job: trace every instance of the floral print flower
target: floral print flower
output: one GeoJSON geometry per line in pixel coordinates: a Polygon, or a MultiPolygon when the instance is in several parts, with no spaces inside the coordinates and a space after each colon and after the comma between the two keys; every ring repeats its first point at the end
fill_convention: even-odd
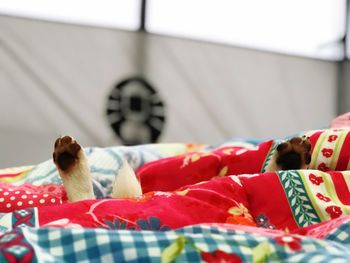
{"type": "Polygon", "coordinates": [[[261,214],[257,216],[256,219],[257,226],[259,227],[271,229],[275,229],[277,228],[273,225],[269,223],[269,220],[265,215],[261,214]]]}
{"type": "Polygon", "coordinates": [[[201,157],[204,157],[208,155],[208,153],[199,153],[193,152],[195,153],[190,153],[185,155],[183,159],[183,162],[180,168],[183,168],[191,164],[192,163],[194,163],[201,159],[201,157]]]}
{"type": "Polygon", "coordinates": [[[128,229],[127,226],[127,222],[125,221],[123,222],[116,219],[113,221],[106,220],[104,221],[108,227],[108,229],[121,230],[121,229],[123,230],[128,229]]]}
{"type": "Polygon", "coordinates": [[[327,197],[320,193],[318,193],[317,192],[316,197],[321,200],[326,202],[330,202],[331,199],[328,197],[327,197]]]}
{"type": "Polygon", "coordinates": [[[288,235],[282,235],[284,236],[279,236],[274,239],[277,244],[281,246],[286,246],[290,249],[294,251],[296,251],[301,250],[302,246],[301,245],[301,240],[299,237],[288,235]]]}
{"type": "Polygon", "coordinates": [[[331,157],[333,153],[333,149],[328,148],[324,148],[323,150],[322,148],[322,153],[324,157],[329,158],[331,157]]]}
{"type": "Polygon", "coordinates": [[[319,164],[317,168],[318,168],[318,170],[325,172],[329,171],[330,170],[328,166],[327,168],[327,165],[323,162],[319,164]]]}
{"type": "Polygon", "coordinates": [[[237,206],[230,208],[228,212],[233,215],[236,216],[242,216],[246,218],[251,220],[253,219],[249,212],[249,210],[241,203],[239,203],[238,206],[237,206]]]}
{"type": "Polygon", "coordinates": [[[337,135],[330,135],[328,138],[328,142],[330,142],[330,143],[336,140],[338,137],[337,135]]]}
{"type": "Polygon", "coordinates": [[[140,228],[142,230],[146,230],[161,231],[165,231],[170,230],[170,227],[169,227],[165,225],[161,225],[160,219],[156,217],[152,216],[147,219],[148,220],[142,219],[141,219],[135,222],[140,228]]]}
{"type": "Polygon", "coordinates": [[[343,213],[343,212],[339,206],[329,206],[326,208],[326,212],[330,215],[331,219],[334,219],[340,217],[343,213]]]}
{"type": "Polygon", "coordinates": [[[313,184],[318,186],[319,185],[322,183],[323,183],[323,178],[320,176],[316,176],[316,175],[311,173],[309,176],[309,179],[313,184]]]}
{"type": "Polygon", "coordinates": [[[220,250],[215,250],[217,251],[209,252],[201,252],[201,256],[204,261],[208,263],[241,263],[242,261],[242,259],[237,255],[233,253],[230,254],[220,250]]]}

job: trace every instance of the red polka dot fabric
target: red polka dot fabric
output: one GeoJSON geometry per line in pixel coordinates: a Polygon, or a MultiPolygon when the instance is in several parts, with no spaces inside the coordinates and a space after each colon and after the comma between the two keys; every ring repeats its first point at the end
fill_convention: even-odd
{"type": "Polygon", "coordinates": [[[60,185],[50,184],[39,186],[34,186],[29,184],[25,184],[20,186],[16,186],[9,184],[4,183],[0,183],[0,213],[11,212],[17,210],[26,208],[53,205],[60,204],[67,201],[67,197],[64,188],[60,185]]]}

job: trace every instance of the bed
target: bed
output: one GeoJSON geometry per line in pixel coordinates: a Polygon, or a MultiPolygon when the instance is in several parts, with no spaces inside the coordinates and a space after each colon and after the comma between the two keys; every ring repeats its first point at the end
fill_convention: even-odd
{"type": "Polygon", "coordinates": [[[273,153],[281,140],[256,141],[252,140],[230,140],[220,145],[178,144],[153,144],[128,147],[86,148],[92,174],[94,190],[97,199],[68,203],[66,194],[52,159],[33,166],[0,170],[0,261],[17,262],[231,262],[350,262],[350,174],[349,170],[350,146],[350,129],[328,129],[305,132],[312,144],[312,161],[308,170],[294,170],[274,172],[265,172],[273,153]],[[122,164],[125,157],[139,176],[144,194],[141,198],[115,199],[108,198],[115,175],[122,164]]]}

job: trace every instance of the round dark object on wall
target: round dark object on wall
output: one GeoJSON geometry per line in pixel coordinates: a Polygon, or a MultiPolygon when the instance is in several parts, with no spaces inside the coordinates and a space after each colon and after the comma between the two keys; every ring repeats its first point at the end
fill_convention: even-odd
{"type": "Polygon", "coordinates": [[[118,83],[111,92],[108,99],[107,114],[109,122],[112,128],[121,141],[126,145],[132,145],[150,143],[156,142],[163,129],[165,121],[164,104],[154,88],[145,80],[140,77],[132,77],[118,83]]]}

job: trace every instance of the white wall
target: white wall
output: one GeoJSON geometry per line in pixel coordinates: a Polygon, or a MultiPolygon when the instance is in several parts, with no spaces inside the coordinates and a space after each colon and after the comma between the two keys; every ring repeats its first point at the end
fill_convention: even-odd
{"type": "Polygon", "coordinates": [[[167,106],[167,123],[160,141],[167,142],[192,142],[217,143],[234,136],[243,136],[263,138],[282,137],[301,130],[325,127],[335,115],[336,103],[337,63],[281,55],[187,40],[151,35],[144,36],[137,33],[50,23],[5,17],[0,18],[0,167],[33,164],[50,158],[54,139],[61,134],[71,134],[86,146],[105,146],[119,143],[106,121],[105,114],[106,100],[111,89],[118,81],[141,71],[161,94],[167,106]],[[140,51],[140,38],[145,44],[140,51]]]}

